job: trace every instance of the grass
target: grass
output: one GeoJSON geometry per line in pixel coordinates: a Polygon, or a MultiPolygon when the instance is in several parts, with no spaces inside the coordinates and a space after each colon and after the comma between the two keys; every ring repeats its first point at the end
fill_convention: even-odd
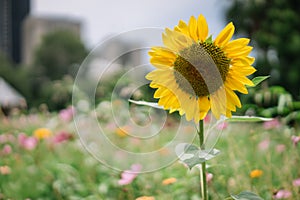
{"type": "MultiPolygon", "coordinates": [[[[1,117],[0,134],[13,136],[9,141],[0,141],[0,166],[6,166],[10,169],[8,173],[2,170],[0,174],[0,199],[98,199],[102,200],[129,199],[135,199],[140,196],[152,196],[159,200],[170,199],[190,199],[195,200],[199,199],[199,172],[196,167],[190,170],[177,161],[159,170],[152,172],[139,174],[130,184],[122,186],[118,184],[122,172],[113,170],[95,159],[92,155],[88,153],[82,145],[78,137],[73,122],[61,120],[57,113],[39,113],[26,116],[18,115],[7,118],[1,117]],[[28,150],[21,146],[17,137],[21,133],[31,136],[36,128],[47,127],[53,132],[53,136],[38,141],[34,149],[28,150]],[[50,140],[61,132],[65,131],[73,136],[62,142],[54,143],[50,140]],[[162,185],[163,180],[172,177],[176,178],[177,182],[167,185],[162,185]],[[2,149],[9,144],[11,152],[4,154],[2,149]]],[[[258,194],[264,199],[272,199],[274,191],[285,189],[291,191],[293,195],[288,199],[297,199],[300,194],[300,187],[293,186],[292,181],[300,177],[299,163],[300,155],[299,147],[292,144],[291,135],[299,135],[298,131],[282,124],[276,128],[265,130],[262,123],[231,123],[222,133],[215,148],[221,150],[221,154],[208,162],[208,172],[214,175],[208,186],[210,199],[216,200],[225,198],[232,194],[236,194],[246,190],[252,191],[258,194]],[[263,170],[263,174],[257,178],[250,178],[249,173],[255,169],[263,170]]],[[[135,152],[145,151],[144,143],[132,143],[131,137],[119,135],[115,127],[107,126],[105,132],[112,141],[135,152]]],[[[178,129],[177,120],[170,118],[159,139],[160,144],[165,144],[175,136],[178,129]]],[[[180,134],[191,134],[186,132],[194,132],[194,127],[187,126],[180,134]]],[[[146,149],[150,150],[157,147],[157,141],[151,141],[146,149]]],[[[117,160],[127,166],[131,166],[126,157],[117,160]]],[[[172,154],[172,149],[163,153],[166,157],[172,154]]],[[[152,163],[140,163],[145,168],[152,163]]],[[[106,120],[101,123],[110,124],[110,119],[106,120]]]]}

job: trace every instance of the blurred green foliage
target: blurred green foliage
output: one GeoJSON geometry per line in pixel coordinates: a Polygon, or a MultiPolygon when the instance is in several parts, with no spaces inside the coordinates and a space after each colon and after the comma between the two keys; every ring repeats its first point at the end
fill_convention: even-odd
{"type": "Polygon", "coordinates": [[[287,89],[295,98],[299,98],[300,68],[300,59],[299,55],[300,49],[300,1],[296,0],[232,0],[232,3],[226,14],[227,19],[234,22],[237,28],[237,34],[249,37],[253,40],[256,52],[257,52],[256,61],[257,75],[271,75],[269,82],[272,85],[280,85],[287,89]]]}
{"type": "Polygon", "coordinates": [[[75,75],[81,63],[87,55],[87,51],[79,38],[71,32],[65,31],[56,31],[48,34],[43,38],[42,42],[35,52],[35,60],[34,67],[39,70],[40,75],[48,78],[51,80],[57,80],[62,78],[65,74],[75,75]]]}
{"type": "Polygon", "coordinates": [[[259,88],[249,88],[249,95],[241,95],[241,100],[243,104],[242,108],[237,109],[237,115],[243,115],[258,116],[270,118],[280,117],[284,123],[294,127],[299,126],[300,118],[300,101],[295,100],[292,95],[292,94],[287,91],[284,87],[280,86],[276,86],[264,87],[259,88]]]}
{"type": "Polygon", "coordinates": [[[0,77],[2,77],[25,97],[29,108],[37,107],[42,104],[46,104],[50,110],[58,110],[64,108],[71,103],[71,98],[73,79],[77,72],[81,63],[87,55],[87,50],[79,37],[75,36],[73,33],[65,31],[58,31],[46,34],[41,43],[37,48],[34,57],[34,63],[30,66],[25,66],[15,65],[3,56],[0,56],[0,77]]]}

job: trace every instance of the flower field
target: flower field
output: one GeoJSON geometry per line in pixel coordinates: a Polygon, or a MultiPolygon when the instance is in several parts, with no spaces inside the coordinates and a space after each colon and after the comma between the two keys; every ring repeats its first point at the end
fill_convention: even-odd
{"type": "MultiPolygon", "coordinates": [[[[16,113],[8,118],[1,116],[0,131],[0,199],[101,199],[99,200],[132,199],[190,199],[195,200],[200,199],[199,172],[196,168],[190,170],[177,160],[162,168],[145,173],[139,173],[151,163],[126,163],[132,165],[126,170],[118,171],[95,159],[83,146],[77,133],[76,127],[72,119],[74,108],[67,108],[57,113],[42,112],[25,115],[16,113]]],[[[300,195],[300,177],[299,162],[300,158],[299,129],[285,125],[279,118],[274,120],[262,123],[224,123],[214,129],[221,131],[220,137],[215,147],[222,152],[214,159],[207,162],[207,178],[209,195],[209,199],[225,199],[232,194],[237,194],[245,190],[254,192],[264,199],[298,199],[300,195]]],[[[128,145],[137,152],[145,150],[144,144],[134,140],[118,127],[111,125],[112,118],[99,118],[106,127],[105,132],[119,147],[128,145]]],[[[179,119],[175,117],[168,118],[160,139],[164,143],[171,139],[168,136],[176,132],[179,119]]],[[[186,126],[182,134],[187,134],[194,131],[194,127],[186,126]]],[[[118,162],[128,162],[125,157],[118,157],[118,162]]],[[[173,152],[161,151],[166,157],[173,152]]],[[[205,129],[209,126],[210,122],[205,120],[205,129]]],[[[198,142],[196,137],[194,143],[198,142]]]]}

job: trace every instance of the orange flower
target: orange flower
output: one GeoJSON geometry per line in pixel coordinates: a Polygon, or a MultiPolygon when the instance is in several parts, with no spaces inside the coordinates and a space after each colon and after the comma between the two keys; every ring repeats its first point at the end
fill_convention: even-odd
{"type": "Polygon", "coordinates": [[[127,126],[123,126],[125,127],[120,127],[116,128],[115,133],[116,131],[116,134],[120,137],[126,137],[128,134],[130,128],[127,126]]]}
{"type": "Polygon", "coordinates": [[[250,177],[253,178],[260,178],[258,177],[262,176],[263,172],[262,170],[256,169],[254,171],[253,169],[250,173],[250,177]]]}
{"type": "Polygon", "coordinates": [[[5,175],[7,175],[11,173],[11,168],[9,166],[5,165],[6,166],[0,166],[0,174],[5,175]]]}
{"type": "Polygon", "coordinates": [[[173,178],[168,178],[163,180],[162,183],[163,185],[167,185],[175,183],[177,180],[178,179],[171,177],[173,178]]]}
{"type": "Polygon", "coordinates": [[[164,156],[170,155],[170,153],[169,149],[165,148],[162,148],[158,150],[159,153],[164,156]]]}
{"type": "Polygon", "coordinates": [[[33,134],[34,134],[34,138],[35,137],[38,139],[44,139],[49,138],[52,134],[52,133],[49,129],[45,128],[38,128],[40,129],[36,129],[33,134]]]}
{"type": "Polygon", "coordinates": [[[136,198],[136,200],[154,200],[156,199],[152,196],[143,196],[136,198]]]}

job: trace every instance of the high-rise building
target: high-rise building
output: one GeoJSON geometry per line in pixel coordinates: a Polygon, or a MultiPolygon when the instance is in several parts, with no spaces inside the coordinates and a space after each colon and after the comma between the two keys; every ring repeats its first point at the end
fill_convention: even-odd
{"type": "Polygon", "coordinates": [[[17,63],[21,62],[22,37],[22,25],[23,21],[28,14],[30,10],[30,0],[0,0],[0,52],[1,52],[14,62],[17,63]]]}
{"type": "Polygon", "coordinates": [[[68,31],[72,33],[80,38],[81,34],[81,22],[75,19],[71,18],[62,17],[56,16],[33,16],[29,15],[24,21],[22,29],[22,38],[23,42],[22,53],[22,63],[26,65],[31,65],[34,61],[34,53],[36,49],[41,43],[44,36],[52,32],[59,31],[68,31]]]}

